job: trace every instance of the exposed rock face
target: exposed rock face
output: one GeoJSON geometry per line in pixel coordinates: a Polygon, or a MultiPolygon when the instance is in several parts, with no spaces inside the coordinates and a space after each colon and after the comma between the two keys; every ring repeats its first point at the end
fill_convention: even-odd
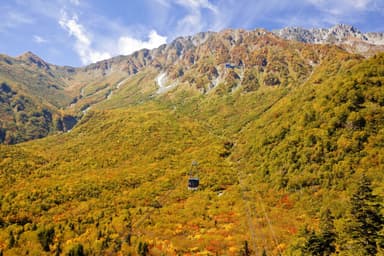
{"type": "Polygon", "coordinates": [[[289,27],[274,31],[272,32],[281,37],[288,40],[294,40],[307,43],[315,43],[319,44],[326,43],[333,43],[337,44],[342,43],[347,43],[353,41],[359,41],[367,43],[374,45],[384,45],[384,33],[379,33],[373,32],[367,33],[363,33],[356,28],[352,26],[343,24],[339,24],[328,29],[320,28],[306,29],[298,27],[289,27]]]}
{"type": "Polygon", "coordinates": [[[33,53],[29,51],[17,57],[16,59],[26,62],[28,64],[36,65],[38,68],[42,68],[47,70],[51,68],[50,67],[49,64],[33,53]]]}
{"type": "Polygon", "coordinates": [[[66,115],[60,119],[57,120],[56,125],[56,126],[59,131],[63,131],[65,132],[69,131],[76,125],[77,121],[78,120],[74,117],[69,115],[66,115]]]}

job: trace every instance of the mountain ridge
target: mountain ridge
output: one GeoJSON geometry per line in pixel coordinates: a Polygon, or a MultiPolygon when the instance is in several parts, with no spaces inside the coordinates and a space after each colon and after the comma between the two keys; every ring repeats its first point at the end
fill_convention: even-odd
{"type": "Polygon", "coordinates": [[[350,25],[344,24],[338,24],[327,29],[325,28],[315,28],[307,29],[300,27],[287,27],[282,29],[271,31],[281,37],[286,39],[295,40],[307,43],[342,43],[349,40],[359,40],[375,45],[384,45],[384,32],[371,32],[363,33],[355,27],[350,25]]]}
{"type": "Polygon", "coordinates": [[[306,43],[315,44],[336,44],[353,53],[361,54],[367,56],[372,56],[374,53],[384,51],[384,32],[371,32],[363,33],[353,26],[344,24],[339,24],[327,29],[323,28],[315,28],[307,29],[300,27],[287,27],[279,30],[275,30],[272,32],[280,37],[289,40],[293,40],[306,43]]]}
{"type": "MultiPolygon", "coordinates": [[[[197,93],[222,95],[239,91],[247,93],[257,90],[261,86],[289,86],[303,82],[308,78],[315,68],[330,51],[339,51],[330,44],[314,44],[317,50],[308,45],[292,40],[285,41],[275,34],[264,29],[257,29],[249,31],[240,29],[226,29],[219,32],[202,32],[192,36],[180,37],[153,50],[143,49],[126,56],[118,56],[81,67],[58,66],[48,63],[32,52],[27,52],[15,58],[4,55],[0,57],[0,78],[14,91],[28,98],[40,113],[44,108],[54,117],[49,119],[43,136],[59,131],[57,127],[69,127],[73,125],[60,125],[65,120],[79,120],[90,107],[120,106],[149,100],[153,97],[158,98],[170,91],[179,92],[192,89],[197,93]],[[133,80],[136,75],[145,76],[146,83],[138,88],[125,89],[124,85],[133,80]],[[116,101],[117,97],[129,98],[128,101],[116,101]],[[164,85],[158,82],[161,75],[164,85]]],[[[4,131],[9,130],[8,139],[1,140],[13,143],[28,140],[29,136],[18,139],[10,139],[10,130],[17,131],[23,122],[18,125],[17,110],[6,105],[5,109],[9,109],[6,115],[7,125],[3,122],[0,126],[4,131]]],[[[350,44],[340,44],[343,49],[353,53],[361,53],[366,56],[382,51],[384,46],[375,46],[358,40],[350,44]]],[[[356,29],[346,25],[337,25],[333,30],[341,34],[363,35],[356,29]]]]}
{"type": "MultiPolygon", "coordinates": [[[[87,68],[91,68],[101,63],[117,61],[130,56],[138,56],[142,52],[152,52],[157,53],[168,46],[177,46],[180,41],[190,41],[195,47],[205,42],[208,37],[216,34],[225,33],[226,31],[247,32],[263,31],[265,33],[272,33],[282,38],[289,40],[293,40],[306,43],[322,44],[326,43],[330,44],[341,43],[348,41],[348,39],[360,40],[373,45],[384,45],[384,32],[362,32],[357,28],[351,25],[345,24],[338,24],[328,28],[313,28],[307,29],[307,28],[291,26],[269,31],[262,28],[257,28],[252,30],[236,29],[226,29],[216,32],[209,31],[196,33],[195,35],[185,36],[181,36],[174,39],[169,43],[162,45],[151,50],[147,49],[140,49],[129,55],[120,55],[112,57],[108,59],[102,60],[79,67],[73,67],[68,65],[58,66],[54,64],[49,64],[59,67],[65,67],[77,69],[87,68]]],[[[28,51],[18,56],[14,57],[9,56],[9,57],[24,60],[29,58],[48,64],[46,61],[31,51],[28,51]]]]}

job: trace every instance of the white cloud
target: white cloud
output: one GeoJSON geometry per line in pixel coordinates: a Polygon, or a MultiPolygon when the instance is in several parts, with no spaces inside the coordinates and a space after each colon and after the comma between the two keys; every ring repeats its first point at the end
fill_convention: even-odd
{"type": "Polygon", "coordinates": [[[155,30],[149,32],[147,41],[125,35],[121,35],[114,39],[109,37],[107,38],[102,35],[97,35],[96,40],[93,40],[93,35],[79,22],[79,18],[75,15],[71,16],[73,17],[69,19],[67,13],[63,12],[59,21],[60,26],[69,33],[69,35],[75,39],[74,48],[79,56],[83,64],[87,64],[110,58],[113,56],[121,54],[124,55],[128,55],[136,51],[144,48],[148,49],[152,49],[166,43],[167,37],[159,35],[155,30]],[[102,42],[101,44],[95,44],[95,41],[102,42]]]}
{"type": "Polygon", "coordinates": [[[33,41],[39,44],[46,43],[48,42],[46,39],[40,36],[36,35],[33,36],[33,41]]]}
{"type": "Polygon", "coordinates": [[[168,7],[170,7],[170,1],[168,0],[155,0],[155,1],[163,6],[168,7]]]}
{"type": "Polygon", "coordinates": [[[169,33],[175,36],[186,35],[191,35],[201,31],[210,30],[215,30],[223,28],[222,18],[220,16],[220,12],[219,8],[208,0],[155,0],[160,6],[158,15],[162,17],[163,16],[169,18],[175,11],[173,8],[180,8],[184,9],[183,12],[176,11],[178,13],[182,13],[186,11],[186,14],[180,18],[175,19],[171,22],[175,22],[176,26],[172,29],[173,30],[169,33]],[[208,11],[209,15],[204,11],[208,11]]]}
{"type": "Polygon", "coordinates": [[[182,19],[178,21],[177,25],[177,29],[179,33],[186,34],[194,34],[194,33],[209,29],[217,29],[217,19],[219,15],[219,11],[217,7],[212,4],[207,0],[176,0],[177,4],[182,6],[187,9],[188,9],[189,13],[182,19]],[[202,12],[204,8],[212,12],[211,16],[210,16],[213,21],[204,20],[202,12]]]}
{"type": "Polygon", "coordinates": [[[148,49],[152,49],[166,43],[167,37],[162,36],[158,34],[155,30],[151,30],[148,36],[148,41],[144,41],[127,36],[123,36],[119,38],[118,43],[118,50],[119,54],[122,54],[127,55],[144,48],[148,49]]]}
{"type": "Polygon", "coordinates": [[[0,11],[4,16],[3,18],[2,16],[2,21],[0,24],[0,31],[2,31],[6,30],[25,25],[32,24],[35,22],[34,19],[23,13],[13,10],[9,8],[1,8],[0,6],[0,11]]]}
{"type": "Polygon", "coordinates": [[[347,13],[351,11],[363,11],[368,9],[372,7],[373,5],[374,0],[340,0],[336,1],[332,0],[308,0],[309,3],[324,11],[326,11],[336,15],[342,15],[343,13],[347,13]]]}
{"type": "Polygon", "coordinates": [[[9,18],[11,22],[19,24],[29,24],[33,23],[33,19],[32,19],[25,15],[25,14],[13,11],[12,11],[7,14],[8,16],[8,20],[9,18]]]}
{"type": "Polygon", "coordinates": [[[75,46],[76,51],[79,55],[83,64],[87,64],[99,61],[105,59],[112,57],[110,53],[103,51],[99,51],[92,48],[91,36],[85,29],[78,21],[78,18],[75,14],[72,18],[68,18],[66,13],[62,11],[62,15],[59,21],[60,26],[68,32],[70,36],[72,36],[76,39],[75,46]]]}
{"type": "Polygon", "coordinates": [[[79,4],[80,6],[80,0],[69,0],[70,2],[71,3],[78,6],[79,4]]]}
{"type": "Polygon", "coordinates": [[[216,13],[218,11],[216,7],[207,0],[176,0],[176,3],[183,6],[188,8],[194,11],[196,11],[202,8],[205,8],[210,10],[216,13]]]}

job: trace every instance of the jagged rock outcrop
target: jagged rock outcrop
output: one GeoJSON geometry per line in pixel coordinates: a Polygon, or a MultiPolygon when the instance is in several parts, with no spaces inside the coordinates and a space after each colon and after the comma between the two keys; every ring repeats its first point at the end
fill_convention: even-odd
{"type": "Polygon", "coordinates": [[[15,58],[26,63],[30,65],[35,65],[39,68],[45,69],[48,70],[50,69],[50,65],[47,63],[45,61],[35,54],[29,51],[15,58]]]}
{"type": "Polygon", "coordinates": [[[278,36],[287,40],[293,40],[306,43],[317,44],[335,44],[340,45],[349,52],[362,54],[366,56],[374,55],[374,53],[384,51],[384,33],[372,32],[364,33],[352,26],[344,24],[339,24],[328,29],[322,28],[317,28],[307,29],[299,27],[289,27],[273,31],[278,36]]]}
{"type": "Polygon", "coordinates": [[[294,40],[307,43],[315,43],[319,44],[328,43],[344,43],[352,41],[360,41],[371,44],[376,45],[384,45],[384,33],[371,32],[367,33],[363,33],[356,28],[352,26],[343,24],[339,24],[328,29],[322,28],[317,28],[307,29],[299,27],[289,27],[278,30],[272,31],[278,36],[288,40],[294,40]]]}

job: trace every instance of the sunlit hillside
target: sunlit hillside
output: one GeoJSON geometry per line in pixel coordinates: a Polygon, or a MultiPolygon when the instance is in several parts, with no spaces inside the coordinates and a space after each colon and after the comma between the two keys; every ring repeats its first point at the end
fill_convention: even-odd
{"type": "MultiPolygon", "coordinates": [[[[368,59],[331,45],[313,45],[283,40],[263,30],[249,32],[228,30],[212,36],[200,35],[202,43],[197,46],[182,38],[167,48],[154,50],[146,55],[110,60],[111,68],[101,65],[76,71],[75,81],[62,86],[75,99],[60,110],[62,115],[70,115],[78,118],[78,123],[64,132],[53,132],[47,137],[13,145],[0,145],[0,255],[326,255],[381,255],[384,251],[382,198],[384,194],[383,174],[384,158],[384,53],[377,53],[368,59]],[[197,191],[187,190],[192,161],[198,161],[198,171],[192,174],[200,179],[197,191]],[[137,71],[131,72],[125,65],[133,59],[137,71]],[[81,84],[93,72],[98,73],[97,79],[81,84]],[[177,54],[178,47],[186,51],[177,54]]],[[[0,96],[9,96],[12,92],[2,90],[0,96]]]]}

